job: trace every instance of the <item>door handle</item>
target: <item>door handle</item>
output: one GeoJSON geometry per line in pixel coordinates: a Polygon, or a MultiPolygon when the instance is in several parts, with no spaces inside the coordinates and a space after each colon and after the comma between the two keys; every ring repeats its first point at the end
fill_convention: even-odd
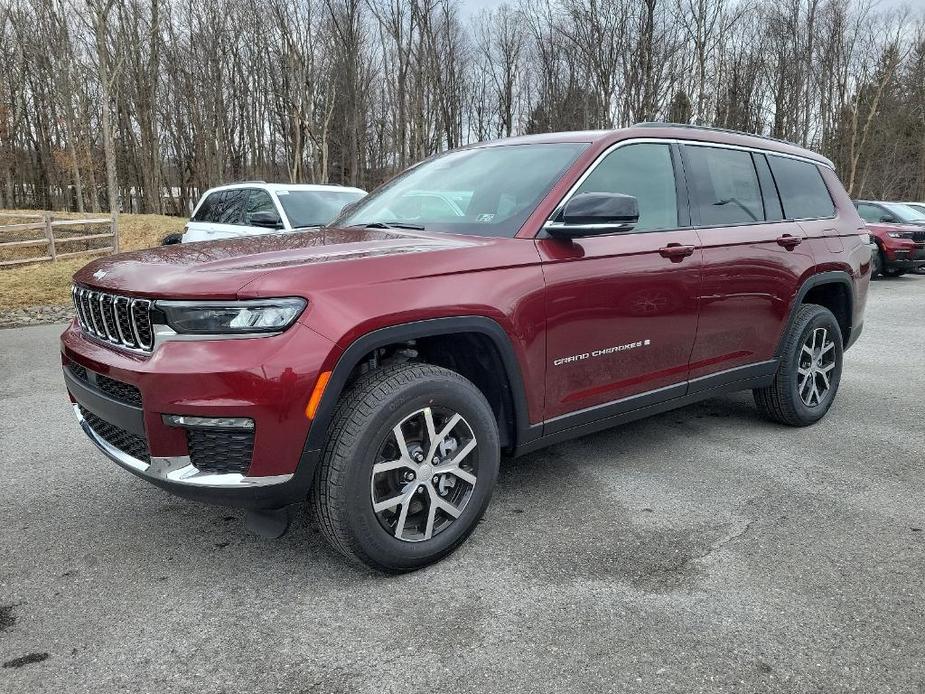
{"type": "Polygon", "coordinates": [[[785,248],[789,251],[791,251],[802,242],[802,239],[788,234],[784,234],[776,239],[777,244],[785,248]]]}
{"type": "Polygon", "coordinates": [[[667,246],[660,248],[659,252],[662,257],[670,259],[672,262],[676,263],[680,262],[686,257],[692,255],[695,249],[695,246],[689,245],[683,245],[679,243],[669,243],[667,246]]]}

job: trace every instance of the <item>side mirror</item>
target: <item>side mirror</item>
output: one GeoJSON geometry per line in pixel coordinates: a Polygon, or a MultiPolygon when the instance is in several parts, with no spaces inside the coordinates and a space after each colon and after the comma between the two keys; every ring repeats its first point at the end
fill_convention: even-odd
{"type": "Polygon", "coordinates": [[[567,238],[601,235],[630,230],[639,220],[638,201],[634,196],[616,193],[588,192],[573,196],[566,204],[561,215],[561,221],[548,221],[544,228],[552,236],[567,238]]]}
{"type": "Polygon", "coordinates": [[[179,232],[175,232],[166,235],[161,241],[161,245],[173,245],[182,243],[183,234],[179,232]]]}
{"type": "Polygon", "coordinates": [[[261,211],[250,214],[250,224],[253,226],[272,229],[282,229],[283,227],[282,220],[276,212],[270,211],[261,211]]]}

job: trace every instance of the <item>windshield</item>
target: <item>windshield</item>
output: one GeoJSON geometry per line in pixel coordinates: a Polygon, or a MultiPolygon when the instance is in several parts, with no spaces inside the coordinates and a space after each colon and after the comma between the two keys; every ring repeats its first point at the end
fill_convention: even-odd
{"type": "Polygon", "coordinates": [[[582,143],[559,143],[484,147],[450,152],[417,165],[362,201],[333,223],[337,226],[393,225],[451,233],[513,237],[537,205],[586,145],[582,143]]]}
{"type": "Polygon", "coordinates": [[[339,215],[345,206],[363,197],[365,193],[349,190],[341,191],[277,190],[277,196],[293,228],[325,225],[339,215]]]}
{"type": "Polygon", "coordinates": [[[925,213],[919,211],[909,205],[901,203],[884,203],[884,206],[902,222],[918,224],[925,223],[925,213]]]}

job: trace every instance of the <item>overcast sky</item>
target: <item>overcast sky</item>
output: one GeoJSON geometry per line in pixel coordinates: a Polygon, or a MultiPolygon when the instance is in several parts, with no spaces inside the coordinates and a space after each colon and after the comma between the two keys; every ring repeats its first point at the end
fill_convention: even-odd
{"type": "MultiPolygon", "coordinates": [[[[464,15],[471,16],[478,13],[481,9],[497,7],[505,0],[459,0],[459,4],[463,11],[464,15]]],[[[898,7],[904,4],[907,5],[915,11],[921,12],[925,12],[925,0],[880,0],[879,5],[884,8],[891,8],[898,7]]],[[[516,4],[516,0],[510,0],[510,4],[516,4]]]]}

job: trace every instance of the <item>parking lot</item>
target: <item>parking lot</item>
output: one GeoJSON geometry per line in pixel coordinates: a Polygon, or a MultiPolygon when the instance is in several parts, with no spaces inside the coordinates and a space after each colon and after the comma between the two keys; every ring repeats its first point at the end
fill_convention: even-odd
{"type": "Polygon", "coordinates": [[[329,550],[303,515],[283,539],[267,542],[243,531],[241,513],[176,499],[114,466],[83,438],[72,416],[61,380],[56,341],[61,326],[0,330],[0,657],[0,692],[282,692],[789,691],[923,692],[925,679],[925,275],[872,284],[864,334],[847,356],[840,394],[828,418],[808,429],[788,429],[759,420],[748,393],[726,397],[565,444],[503,464],[499,487],[479,531],[450,559],[413,575],[382,577],[351,566],[329,550]]]}

